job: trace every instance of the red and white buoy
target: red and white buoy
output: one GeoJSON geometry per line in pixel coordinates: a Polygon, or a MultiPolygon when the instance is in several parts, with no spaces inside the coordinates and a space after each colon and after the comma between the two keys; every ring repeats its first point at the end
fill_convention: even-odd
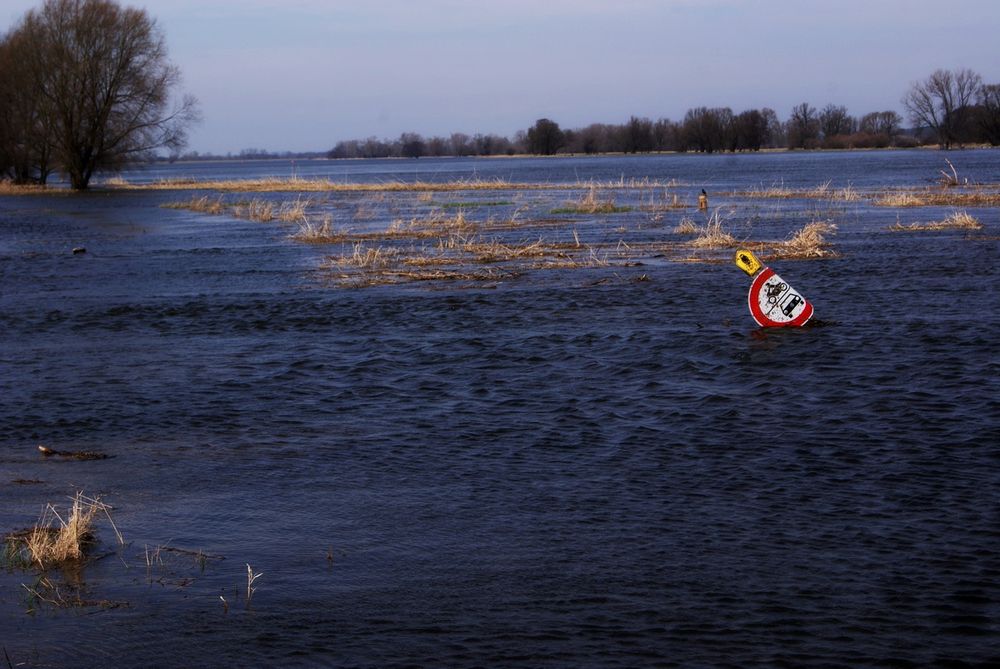
{"type": "Polygon", "coordinates": [[[737,266],[753,278],[748,295],[748,304],[752,317],[761,327],[800,327],[806,324],[812,316],[814,311],[813,306],[800,294],[770,268],[765,266],[748,250],[741,249],[736,252],[734,260],[737,266]]]}

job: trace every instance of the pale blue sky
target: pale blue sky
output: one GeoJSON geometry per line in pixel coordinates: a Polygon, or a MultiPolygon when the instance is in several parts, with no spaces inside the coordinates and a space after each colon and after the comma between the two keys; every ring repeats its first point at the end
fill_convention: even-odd
{"type": "MultiPolygon", "coordinates": [[[[545,115],[570,128],[594,122],[621,123],[633,115],[680,120],[689,107],[726,105],[737,111],[770,105],[783,120],[797,103],[846,105],[853,115],[890,109],[903,113],[900,100],[908,85],[940,68],[970,67],[990,83],[1000,83],[1000,2],[993,0],[136,0],[123,3],[146,8],[164,29],[172,59],[184,72],[184,90],[200,98],[204,121],[191,132],[191,150],[222,153],[254,147],[275,151],[326,150],[342,139],[397,136],[404,131],[446,135],[454,131],[511,134],[545,115]]],[[[0,29],[4,30],[40,0],[1,0],[0,29]]]]}

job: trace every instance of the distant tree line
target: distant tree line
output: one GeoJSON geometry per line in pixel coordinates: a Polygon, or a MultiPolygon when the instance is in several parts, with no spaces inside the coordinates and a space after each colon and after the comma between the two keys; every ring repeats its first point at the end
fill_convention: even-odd
{"type": "Polygon", "coordinates": [[[7,34],[0,36],[0,177],[19,183],[44,183],[54,171],[65,173],[73,189],[85,189],[96,171],[118,169],[131,162],[150,158],[157,149],[177,150],[185,144],[187,125],[198,118],[195,99],[188,97],[171,106],[171,94],[179,79],[179,70],[168,62],[163,34],[144,10],[122,7],[112,0],[46,0],[39,10],[30,10],[7,34]]]}
{"type": "Polygon", "coordinates": [[[494,135],[453,133],[448,137],[425,138],[415,133],[405,133],[395,140],[373,138],[338,142],[327,155],[331,158],[369,158],[437,156],[483,156],[520,154],[553,155],[559,153],[591,154],[602,153],[695,152],[703,153],[757,151],[770,148],[807,149],[832,149],[910,147],[925,144],[939,144],[945,148],[968,143],[1000,144],[1000,85],[984,85],[980,77],[970,70],[949,71],[939,70],[926,80],[913,84],[901,101],[913,126],[905,129],[903,116],[892,110],[869,112],[860,117],[852,116],[845,106],[829,104],[819,110],[805,102],[795,106],[783,122],[771,108],[752,109],[734,113],[730,107],[700,107],[688,110],[681,121],[632,116],[625,124],[593,124],[577,129],[562,129],[556,121],[544,118],[510,138],[494,135]]]}

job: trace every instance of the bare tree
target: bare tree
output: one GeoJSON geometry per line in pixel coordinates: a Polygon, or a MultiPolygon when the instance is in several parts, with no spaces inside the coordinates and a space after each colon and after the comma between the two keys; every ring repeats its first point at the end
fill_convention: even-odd
{"type": "Polygon", "coordinates": [[[186,142],[186,128],[198,118],[196,102],[190,95],[171,106],[171,96],[180,79],[179,70],[168,62],[164,37],[153,19],[143,10],[121,7],[111,0],[47,0],[39,10],[29,10],[17,29],[33,47],[20,55],[25,68],[33,74],[37,100],[49,120],[53,155],[75,189],[85,189],[96,171],[120,169],[124,164],[149,157],[157,149],[179,150],[186,142]]]}
{"type": "Polygon", "coordinates": [[[819,117],[821,132],[825,138],[830,138],[840,135],[849,135],[854,132],[856,125],[855,119],[849,115],[847,108],[844,106],[838,106],[831,103],[826,106],[820,113],[819,117]]]}
{"type": "Polygon", "coordinates": [[[684,145],[688,148],[701,152],[710,153],[728,148],[728,135],[733,116],[730,108],[713,108],[699,107],[687,110],[683,124],[684,145]]]}
{"type": "Polygon", "coordinates": [[[979,131],[983,139],[994,146],[1000,145],[1000,84],[982,85],[979,94],[979,108],[978,119],[979,131]]]}
{"type": "Polygon", "coordinates": [[[865,133],[876,135],[884,135],[890,139],[899,133],[902,123],[902,119],[898,113],[894,111],[884,111],[880,112],[872,112],[864,115],[859,122],[859,131],[865,133]]]}
{"type": "Polygon", "coordinates": [[[968,109],[981,86],[981,77],[970,69],[961,69],[956,71],[938,70],[925,80],[913,83],[901,101],[915,125],[928,127],[936,134],[939,142],[946,149],[951,148],[952,144],[961,143],[969,121],[968,109]]]}
{"type": "Polygon", "coordinates": [[[528,151],[535,154],[554,155],[565,143],[565,135],[557,123],[545,117],[536,121],[535,125],[528,129],[526,137],[528,151]]]}
{"type": "Polygon", "coordinates": [[[627,153],[648,152],[653,150],[654,145],[653,130],[653,122],[648,118],[640,118],[632,116],[624,128],[623,136],[624,142],[624,151],[627,153]]]}
{"type": "Polygon", "coordinates": [[[794,107],[787,123],[788,148],[817,148],[820,126],[815,108],[805,102],[794,107]]]}
{"type": "Polygon", "coordinates": [[[416,133],[409,133],[403,132],[398,141],[400,148],[400,156],[410,158],[418,158],[424,155],[426,150],[426,143],[420,134],[416,133]]]}
{"type": "Polygon", "coordinates": [[[52,136],[50,131],[51,121],[47,109],[39,103],[35,82],[37,74],[25,60],[24,55],[39,47],[30,42],[30,36],[23,31],[13,31],[0,41],[0,178],[5,174],[15,183],[45,183],[51,171],[52,136]]]}

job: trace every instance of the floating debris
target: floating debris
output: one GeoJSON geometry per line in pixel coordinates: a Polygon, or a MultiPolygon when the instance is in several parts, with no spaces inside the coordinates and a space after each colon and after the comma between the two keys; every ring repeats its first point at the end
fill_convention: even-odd
{"type": "Polygon", "coordinates": [[[111,457],[104,453],[89,451],[61,451],[49,448],[43,445],[39,445],[38,449],[45,457],[59,457],[67,459],[84,460],[99,460],[111,457]]]}

